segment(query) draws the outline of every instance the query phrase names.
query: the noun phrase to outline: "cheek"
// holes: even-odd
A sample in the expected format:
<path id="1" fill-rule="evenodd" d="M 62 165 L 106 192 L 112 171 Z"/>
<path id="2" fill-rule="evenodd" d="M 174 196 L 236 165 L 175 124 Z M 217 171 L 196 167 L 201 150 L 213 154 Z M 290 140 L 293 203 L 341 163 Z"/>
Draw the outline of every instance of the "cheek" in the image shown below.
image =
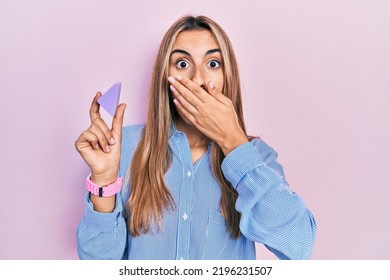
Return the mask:
<path id="1" fill-rule="evenodd" d="M 224 79 L 223 74 L 221 73 L 219 74 L 214 77 L 214 81 L 215 85 L 218 90 L 223 91 Z"/>
<path id="2" fill-rule="evenodd" d="M 216 83 L 217 90 L 218 89 L 221 91 L 225 90 L 223 88 L 224 84 L 223 79 L 224 78 L 220 79 L 218 83 Z"/>
<path id="3" fill-rule="evenodd" d="M 175 75 L 177 72 L 176 67 L 174 67 L 170 66 L 168 70 L 168 76 L 175 76 Z"/>
<path id="4" fill-rule="evenodd" d="M 179 70 L 174 66 L 169 68 L 168 73 L 169 76 L 176 77 L 178 75 L 180 75 L 189 79 L 191 79 L 192 75 L 190 70 L 182 70 L 184 69 Z"/>

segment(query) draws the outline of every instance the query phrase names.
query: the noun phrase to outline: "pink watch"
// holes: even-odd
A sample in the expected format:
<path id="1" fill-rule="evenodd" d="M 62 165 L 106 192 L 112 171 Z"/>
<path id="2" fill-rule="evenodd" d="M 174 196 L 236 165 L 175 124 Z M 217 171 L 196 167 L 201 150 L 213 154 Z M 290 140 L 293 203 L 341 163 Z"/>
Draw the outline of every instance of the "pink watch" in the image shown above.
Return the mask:
<path id="1" fill-rule="evenodd" d="M 121 190 L 123 179 L 122 177 L 118 177 L 115 181 L 115 182 L 107 186 L 102 187 L 94 183 L 90 180 L 90 174 L 86 179 L 86 189 L 91 193 L 100 197 L 105 197 L 112 196 L 119 192 Z"/>

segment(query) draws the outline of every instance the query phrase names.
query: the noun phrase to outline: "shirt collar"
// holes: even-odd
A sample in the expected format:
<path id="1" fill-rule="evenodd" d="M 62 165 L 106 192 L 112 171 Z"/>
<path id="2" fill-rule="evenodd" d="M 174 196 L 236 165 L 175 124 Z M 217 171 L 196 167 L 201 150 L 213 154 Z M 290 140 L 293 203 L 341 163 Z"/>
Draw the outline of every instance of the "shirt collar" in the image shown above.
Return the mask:
<path id="1" fill-rule="evenodd" d="M 172 122 L 170 130 L 170 134 L 169 141 L 171 141 L 180 134 L 185 135 L 185 133 L 181 131 L 179 131 L 176 127 L 175 123 L 173 122 Z M 208 145 L 208 149 L 210 149 L 213 142 L 214 141 L 209 141 Z"/>
<path id="2" fill-rule="evenodd" d="M 169 140 L 171 140 L 176 134 L 181 133 L 176 127 L 175 123 L 173 121 L 171 124 L 170 131 L 170 135 Z"/>

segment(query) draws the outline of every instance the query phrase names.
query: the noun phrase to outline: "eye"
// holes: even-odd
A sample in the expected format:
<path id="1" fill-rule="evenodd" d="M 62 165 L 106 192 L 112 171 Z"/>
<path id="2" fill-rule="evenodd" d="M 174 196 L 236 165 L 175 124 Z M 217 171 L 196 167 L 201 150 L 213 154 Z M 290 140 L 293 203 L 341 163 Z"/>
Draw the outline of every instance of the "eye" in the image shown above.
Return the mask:
<path id="1" fill-rule="evenodd" d="M 219 61 L 215 60 L 211 60 L 207 65 L 209 67 L 214 68 L 218 68 L 222 65 L 221 64 Z"/>
<path id="2" fill-rule="evenodd" d="M 181 69 L 189 67 L 190 65 L 188 62 L 182 59 L 178 60 L 176 63 L 176 67 L 179 69 Z"/>

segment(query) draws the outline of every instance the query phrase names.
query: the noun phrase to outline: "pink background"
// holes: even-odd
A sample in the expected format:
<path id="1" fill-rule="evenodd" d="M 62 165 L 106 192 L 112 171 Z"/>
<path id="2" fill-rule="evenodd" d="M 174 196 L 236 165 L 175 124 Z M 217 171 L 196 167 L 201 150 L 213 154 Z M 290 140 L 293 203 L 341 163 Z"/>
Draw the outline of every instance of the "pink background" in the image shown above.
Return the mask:
<path id="1" fill-rule="evenodd" d="M 88 111 L 90 103 L 97 90 L 103 91 L 116 81 L 122 81 L 122 101 L 128 103 L 125 124 L 141 123 L 145 120 L 146 91 L 150 73 L 157 47 L 165 31 L 179 17 L 188 13 L 208 15 L 221 24 L 230 36 L 238 58 L 244 90 L 244 108 L 249 133 L 259 135 L 277 150 L 291 188 L 302 196 L 318 221 L 318 235 L 312 259 L 390 259 L 390 147 L 390 15 L 390 1 L 354 1 L 340 0 L 314 1 L 212 1 L 208 0 L 186 1 L 8 1 L 0 0 L 0 125 L 2 138 L 0 148 L 1 193 L 0 198 L 0 259 L 77 259 L 75 229 L 83 213 L 84 178 L 89 171 L 74 147 L 74 141 L 89 124 Z M 260 245 L 258 249 L 258 258 L 275 258 Z"/>

